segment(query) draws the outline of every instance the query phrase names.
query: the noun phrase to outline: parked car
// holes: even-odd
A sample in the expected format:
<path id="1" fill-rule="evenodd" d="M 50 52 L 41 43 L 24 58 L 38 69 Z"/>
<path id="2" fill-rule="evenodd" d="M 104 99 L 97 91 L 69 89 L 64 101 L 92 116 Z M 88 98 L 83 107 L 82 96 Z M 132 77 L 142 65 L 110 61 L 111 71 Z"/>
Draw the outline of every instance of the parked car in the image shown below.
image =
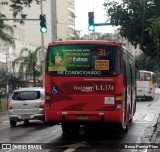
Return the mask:
<path id="1" fill-rule="evenodd" d="M 29 120 L 40 120 L 44 121 L 45 118 L 44 113 L 44 105 L 45 103 L 44 90 L 43 88 L 39 88 L 33 87 L 35 88 L 21 88 L 17 90 L 14 91 L 11 96 L 10 100 L 8 104 L 9 110 L 9 115 L 10 125 L 13 127 L 15 127 L 17 123 L 18 122 L 23 121 L 28 124 Z"/>

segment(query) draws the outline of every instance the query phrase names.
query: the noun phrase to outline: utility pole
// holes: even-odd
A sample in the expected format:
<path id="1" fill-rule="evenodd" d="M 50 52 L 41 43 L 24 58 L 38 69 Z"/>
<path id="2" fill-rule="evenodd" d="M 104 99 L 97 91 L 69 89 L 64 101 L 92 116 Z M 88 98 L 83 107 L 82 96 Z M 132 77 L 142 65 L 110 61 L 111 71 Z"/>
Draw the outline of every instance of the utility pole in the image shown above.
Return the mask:
<path id="1" fill-rule="evenodd" d="M 7 44 L 7 47 L 5 51 L 6 51 L 5 56 L 6 54 L 6 88 L 5 92 L 6 96 L 5 94 L 7 102 L 7 107 L 8 109 L 8 104 L 9 90 L 9 78 L 8 65 L 8 61 L 9 51 L 9 47 Z"/>
<path id="2" fill-rule="evenodd" d="M 42 46 L 41 55 L 42 53 L 41 57 L 42 56 L 41 60 L 42 70 L 42 84 L 44 88 L 45 84 L 45 59 L 44 61 L 45 57 L 44 46 L 44 33 L 41 33 L 41 46 L 42 44 L 41 48 Z M 43 0 L 41 0 L 40 7 L 41 5 L 40 10 L 41 16 L 43 13 Z"/>

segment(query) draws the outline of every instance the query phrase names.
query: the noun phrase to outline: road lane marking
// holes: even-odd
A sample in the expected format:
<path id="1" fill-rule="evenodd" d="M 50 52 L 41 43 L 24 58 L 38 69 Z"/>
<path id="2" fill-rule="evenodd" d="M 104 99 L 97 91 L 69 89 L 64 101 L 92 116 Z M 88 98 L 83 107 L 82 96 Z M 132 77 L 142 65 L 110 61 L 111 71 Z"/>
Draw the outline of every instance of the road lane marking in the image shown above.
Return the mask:
<path id="1" fill-rule="evenodd" d="M 29 142 L 26 142 L 26 144 L 32 144 L 32 143 L 35 143 L 36 140 L 39 140 L 41 136 L 39 136 L 40 137 L 34 138 L 33 140 L 29 140 Z M 59 127 L 58 129 L 49 134 L 50 136 L 61 130 Z M 17 149 L 11 149 L 5 152 L 11 152 Z M 11 144 L 14 144 L 14 143 L 11 143 Z M 18 144 L 18 143 L 15 143 L 15 144 Z M 7 140 L 6 141 L 7 141 Z M 20 143 L 21 144 L 21 143 Z M 25 143 L 24 144 L 25 144 Z"/>
<path id="2" fill-rule="evenodd" d="M 84 147 L 91 147 L 87 145 L 86 142 L 81 142 L 77 143 L 63 146 L 60 147 L 67 147 L 69 148 L 63 151 L 64 152 L 73 152 L 77 149 L 81 147 L 81 148 Z"/>
<path id="3" fill-rule="evenodd" d="M 155 114 L 147 114 L 144 119 L 146 121 L 153 121 L 155 117 Z"/>

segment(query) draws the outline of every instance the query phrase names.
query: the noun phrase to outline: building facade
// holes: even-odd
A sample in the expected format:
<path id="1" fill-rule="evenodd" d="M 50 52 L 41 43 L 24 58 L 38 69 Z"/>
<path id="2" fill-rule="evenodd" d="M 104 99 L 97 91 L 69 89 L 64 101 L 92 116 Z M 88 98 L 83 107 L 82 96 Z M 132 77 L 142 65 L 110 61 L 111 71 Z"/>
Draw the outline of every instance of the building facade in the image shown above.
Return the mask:
<path id="1" fill-rule="evenodd" d="M 42 46 L 42 35 L 40 31 L 40 23 L 39 18 L 40 14 L 45 14 L 46 16 L 47 29 L 47 33 L 44 33 L 44 44 L 47 49 L 47 46 L 50 41 L 51 42 L 59 40 L 65 40 L 69 39 L 74 36 L 75 28 L 75 0 L 48 0 L 44 1 L 42 0 L 42 7 L 34 2 L 31 6 L 30 8 L 24 8 L 23 14 L 27 14 L 27 19 L 36 19 L 34 20 L 25 20 L 25 24 L 24 25 L 20 25 L 20 24 L 11 20 L 12 21 L 7 21 L 6 24 L 13 26 L 14 30 L 14 34 L 15 44 L 16 42 L 15 48 L 12 47 L 7 44 L 6 43 L 7 49 L 2 46 L 0 46 L 0 63 L 1 61 L 0 67 L 6 67 L 6 63 L 8 68 L 8 72 L 14 73 L 15 77 L 19 77 L 18 72 L 19 71 L 18 66 L 16 66 L 13 72 L 12 66 L 12 62 L 19 54 L 22 48 L 26 47 L 27 48 L 33 50 L 38 46 Z M 0 6 L 0 11 L 5 12 L 6 12 L 7 18 L 13 18 L 12 14 L 6 6 Z"/>
<path id="2" fill-rule="evenodd" d="M 23 25 L 19 25 L 21 24 L 11 21 L 7 21 L 6 23 L 16 27 L 18 29 L 23 29 L 23 35 L 21 35 L 24 41 L 26 42 L 35 44 L 39 46 L 42 44 L 42 41 L 40 29 L 40 21 L 38 20 L 41 13 L 46 15 L 47 31 L 47 33 L 44 33 L 44 43 L 46 48 L 49 42 L 52 42 L 58 40 L 65 40 L 70 39 L 70 37 L 74 36 L 75 28 L 75 0 L 48 0 L 44 1 L 42 0 L 42 7 L 34 2 L 33 3 L 30 8 L 24 8 L 23 14 L 27 14 L 27 19 L 36 19 L 34 20 L 25 20 L 25 24 Z M 8 18 L 12 18 L 12 16 L 11 12 L 4 7 L 0 10 L 6 12 Z"/>

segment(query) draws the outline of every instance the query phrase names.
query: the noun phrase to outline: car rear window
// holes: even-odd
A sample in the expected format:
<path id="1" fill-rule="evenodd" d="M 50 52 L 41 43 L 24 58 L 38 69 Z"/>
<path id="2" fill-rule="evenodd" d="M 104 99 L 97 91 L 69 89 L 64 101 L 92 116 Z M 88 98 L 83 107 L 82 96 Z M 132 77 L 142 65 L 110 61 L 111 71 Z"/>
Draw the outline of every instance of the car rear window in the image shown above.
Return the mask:
<path id="1" fill-rule="evenodd" d="M 18 92 L 14 92 L 13 96 L 12 97 L 13 100 L 33 100 L 41 98 L 40 97 L 40 91 L 20 91 Z"/>

